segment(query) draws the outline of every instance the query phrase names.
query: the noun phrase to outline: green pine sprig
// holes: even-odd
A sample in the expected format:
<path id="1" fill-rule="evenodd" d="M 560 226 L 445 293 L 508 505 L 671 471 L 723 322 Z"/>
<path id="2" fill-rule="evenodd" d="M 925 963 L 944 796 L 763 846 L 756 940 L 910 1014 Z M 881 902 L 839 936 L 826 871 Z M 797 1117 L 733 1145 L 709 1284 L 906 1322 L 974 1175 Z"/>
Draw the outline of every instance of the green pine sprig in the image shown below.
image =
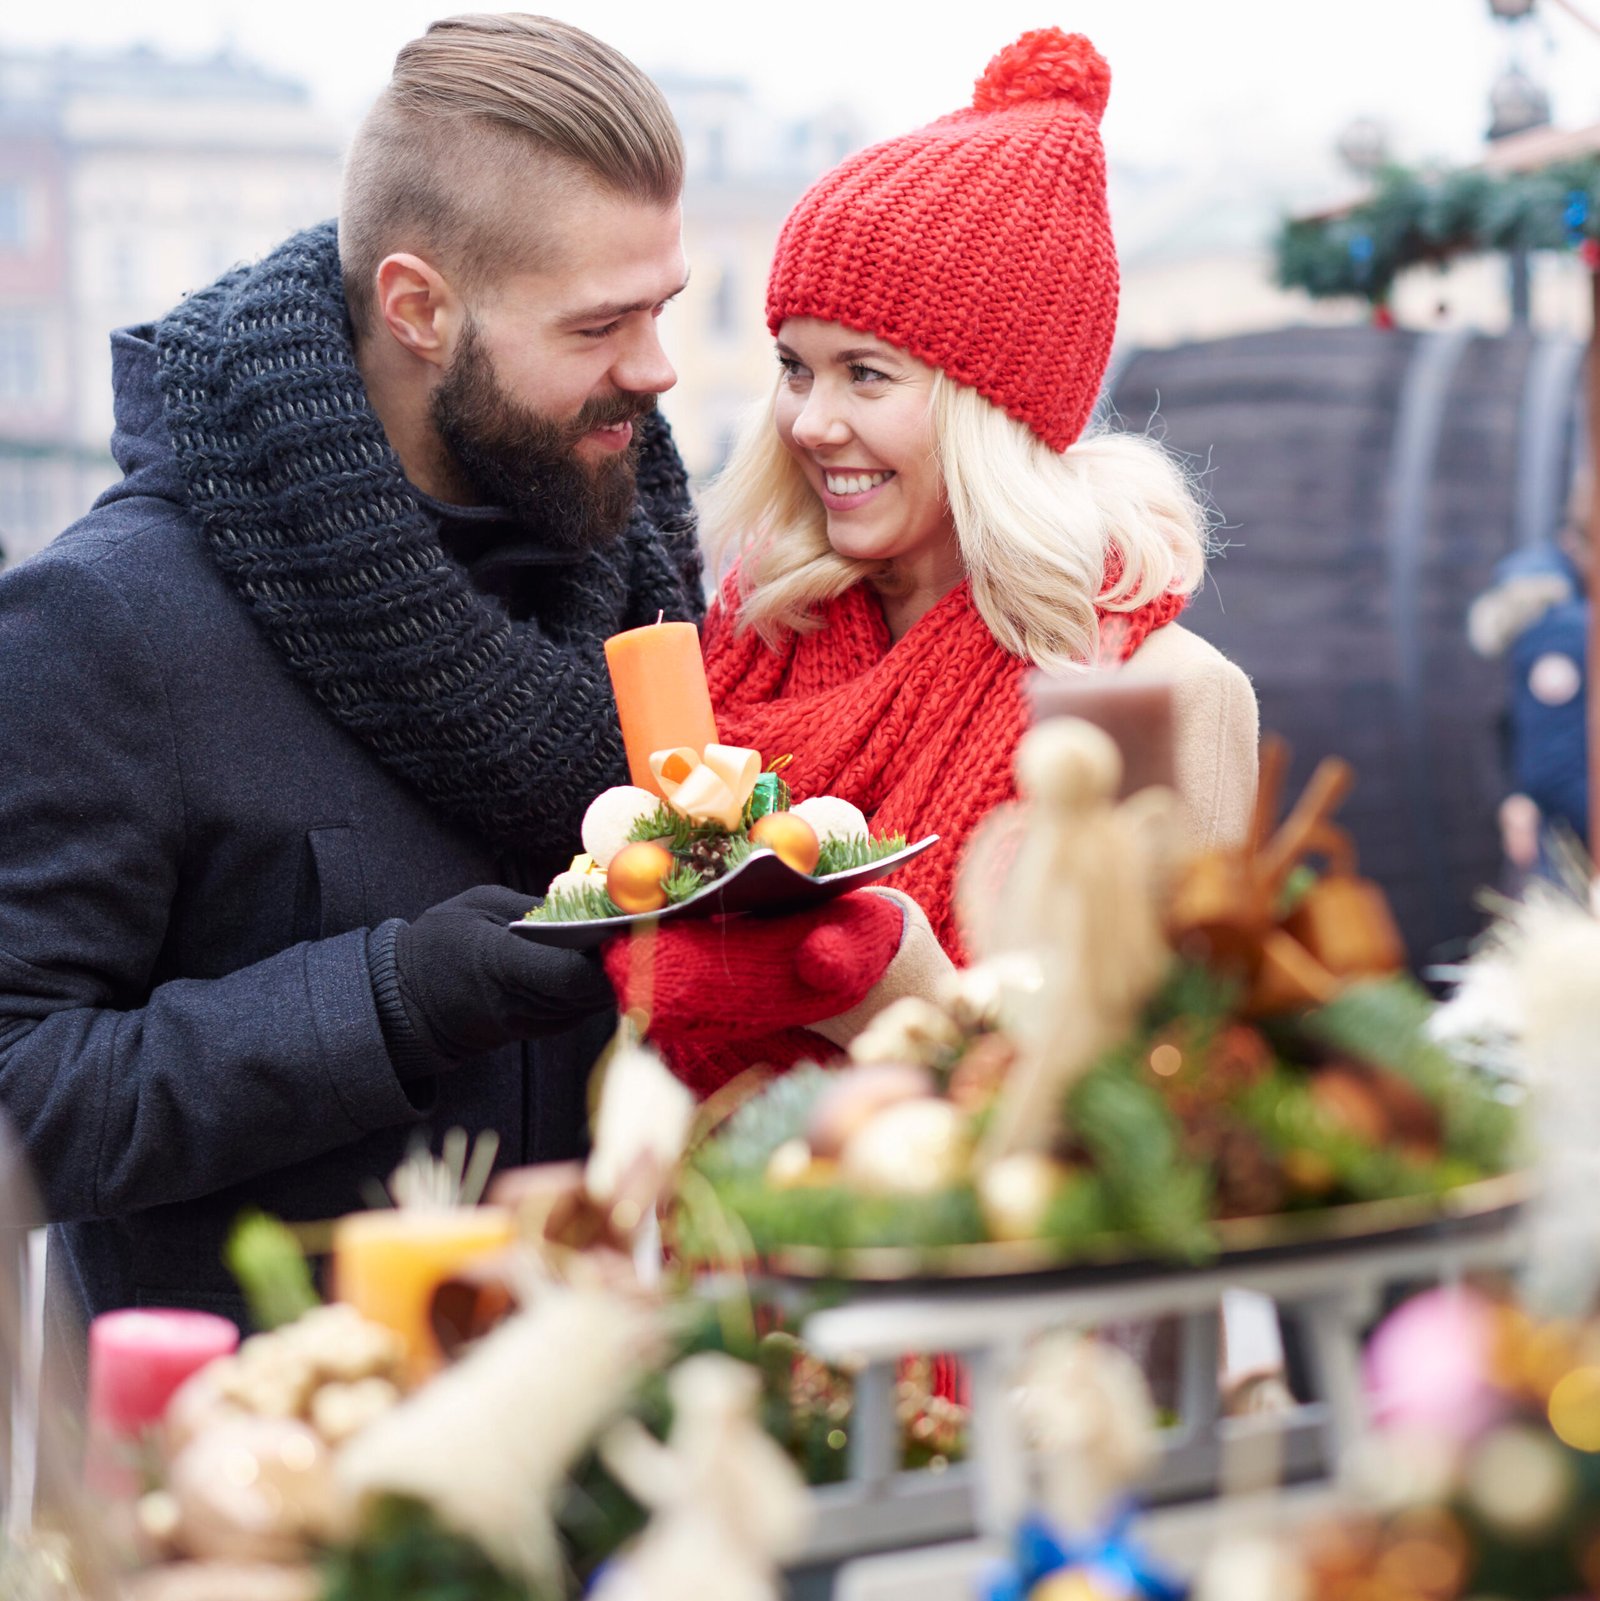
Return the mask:
<path id="1" fill-rule="evenodd" d="M 1453 1056 L 1426 1033 L 1434 1002 L 1410 977 L 1401 976 L 1353 984 L 1331 1002 L 1306 1016 L 1304 1030 L 1325 1046 L 1397 1073 L 1440 1110 L 1445 1154 L 1470 1164 L 1485 1174 L 1502 1171 L 1513 1162 L 1516 1116 L 1514 1110 L 1496 1098 L 1493 1086 Z"/>
<path id="2" fill-rule="evenodd" d="M 593 921 L 626 916 L 604 889 L 602 880 L 597 878 L 594 884 L 560 890 L 547 896 L 543 902 L 528 913 L 525 921 L 543 922 Z"/>
<path id="3" fill-rule="evenodd" d="M 819 859 L 813 875 L 819 878 L 868 866 L 906 849 L 907 838 L 902 834 L 881 838 L 859 835 L 830 838 L 822 843 Z"/>
<path id="4" fill-rule="evenodd" d="M 444 1527 L 424 1502 L 389 1496 L 378 1504 L 355 1543 L 332 1550 L 323 1560 L 321 1601 L 553 1601 L 499 1568 L 477 1543 Z"/>
<path id="5" fill-rule="evenodd" d="M 661 883 L 669 904 L 677 904 L 690 898 L 706 886 L 710 881 L 705 873 L 680 861 L 674 869 Z"/>
<path id="6" fill-rule="evenodd" d="M 255 1328 L 265 1332 L 291 1322 L 321 1304 L 303 1249 L 291 1230 L 280 1220 L 254 1208 L 242 1214 L 235 1223 L 224 1247 L 224 1261 L 242 1290 Z"/>

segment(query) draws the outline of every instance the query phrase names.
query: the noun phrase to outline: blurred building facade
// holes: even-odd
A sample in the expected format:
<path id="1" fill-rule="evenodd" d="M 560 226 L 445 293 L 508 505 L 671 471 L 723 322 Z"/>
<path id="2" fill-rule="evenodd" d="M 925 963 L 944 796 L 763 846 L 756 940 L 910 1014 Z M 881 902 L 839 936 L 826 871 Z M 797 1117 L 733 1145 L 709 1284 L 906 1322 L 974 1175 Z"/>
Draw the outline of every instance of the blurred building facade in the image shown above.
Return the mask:
<path id="1" fill-rule="evenodd" d="M 304 86 L 225 53 L 200 61 L 176 61 L 138 48 L 110 55 L 0 53 L 0 547 L 13 562 L 35 551 L 80 514 L 112 478 L 109 331 L 153 318 L 234 264 L 255 259 L 293 231 L 335 213 L 342 149 L 349 132 L 318 111 Z M 681 381 L 664 403 L 692 472 L 702 478 L 724 459 L 739 416 L 770 384 L 773 361 L 763 331 L 764 279 L 778 227 L 804 185 L 861 141 L 852 116 L 833 110 L 799 123 L 775 118 L 741 82 L 665 78 L 663 84 L 683 127 L 689 162 L 684 231 L 694 279 L 663 329 Z"/>
<path id="2" fill-rule="evenodd" d="M 33 552 L 82 512 L 114 474 L 107 446 L 111 428 L 109 330 L 156 317 L 182 295 L 332 209 L 337 191 L 340 131 L 312 108 L 306 88 L 225 53 L 200 62 L 178 62 L 138 49 L 104 56 L 0 54 L 0 542 L 12 560 Z"/>

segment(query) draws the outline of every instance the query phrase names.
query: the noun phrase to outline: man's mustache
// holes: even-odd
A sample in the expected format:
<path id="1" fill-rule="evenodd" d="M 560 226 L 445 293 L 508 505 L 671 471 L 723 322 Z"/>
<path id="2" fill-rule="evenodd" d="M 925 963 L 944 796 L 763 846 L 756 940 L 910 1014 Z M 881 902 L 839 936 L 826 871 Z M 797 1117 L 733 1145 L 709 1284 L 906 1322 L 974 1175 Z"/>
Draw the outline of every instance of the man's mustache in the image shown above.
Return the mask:
<path id="1" fill-rule="evenodd" d="M 600 428 L 615 427 L 640 420 L 652 414 L 657 409 L 654 396 L 617 396 L 594 399 L 586 403 L 575 416 L 568 428 L 569 442 L 574 444 L 587 433 Z"/>

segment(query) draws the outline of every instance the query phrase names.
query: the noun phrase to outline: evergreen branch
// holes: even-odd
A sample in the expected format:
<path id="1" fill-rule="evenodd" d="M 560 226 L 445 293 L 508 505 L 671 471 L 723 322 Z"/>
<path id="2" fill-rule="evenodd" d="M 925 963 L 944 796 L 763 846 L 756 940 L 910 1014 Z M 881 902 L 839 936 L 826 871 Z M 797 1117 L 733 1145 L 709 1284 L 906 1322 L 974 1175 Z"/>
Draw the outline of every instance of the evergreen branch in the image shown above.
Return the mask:
<path id="1" fill-rule="evenodd" d="M 1116 1067 L 1101 1065 L 1082 1077 L 1068 1098 L 1069 1127 L 1090 1152 L 1106 1194 L 1113 1227 L 1127 1231 L 1161 1253 L 1198 1261 L 1215 1253 L 1215 1240 L 1210 1221 L 1210 1178 L 1206 1171 L 1183 1157 L 1175 1118 L 1157 1092 Z"/>
<path id="2" fill-rule="evenodd" d="M 707 875 L 681 861 L 661 883 L 669 904 L 677 904 L 690 898 L 704 888 L 709 881 Z"/>
<path id="3" fill-rule="evenodd" d="M 866 835 L 856 835 L 831 838 L 823 842 L 813 876 L 821 878 L 867 866 L 906 849 L 907 841 L 903 834 L 876 839 Z"/>
<path id="4" fill-rule="evenodd" d="M 1410 978 L 1401 976 L 1351 985 L 1332 1002 L 1307 1015 L 1304 1030 L 1327 1047 L 1399 1074 L 1438 1108 L 1441 1117 L 1445 1152 L 1487 1173 L 1502 1171 L 1511 1162 L 1516 1120 L 1513 1110 L 1495 1098 L 1491 1087 L 1426 1034 L 1433 1007 L 1432 999 Z"/>
<path id="5" fill-rule="evenodd" d="M 574 921 L 590 921 L 617 918 L 626 916 L 604 889 L 602 880 L 597 877 L 595 884 L 561 890 L 547 896 L 542 904 L 532 909 L 523 920 L 544 923 Z"/>

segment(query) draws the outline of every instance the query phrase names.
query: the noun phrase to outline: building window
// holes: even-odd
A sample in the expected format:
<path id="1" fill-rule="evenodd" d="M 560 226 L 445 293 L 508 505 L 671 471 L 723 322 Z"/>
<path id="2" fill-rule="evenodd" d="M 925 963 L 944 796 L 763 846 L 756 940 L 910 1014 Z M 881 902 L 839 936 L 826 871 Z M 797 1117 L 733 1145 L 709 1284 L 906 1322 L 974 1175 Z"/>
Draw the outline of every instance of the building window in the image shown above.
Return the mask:
<path id="1" fill-rule="evenodd" d="M 32 320 L 14 316 L 0 318 L 0 403 L 36 400 L 41 397 L 44 391 L 40 330 Z"/>
<path id="2" fill-rule="evenodd" d="M 28 242 L 28 194 L 23 182 L 12 180 L 0 180 L 0 250 L 21 250 Z"/>

